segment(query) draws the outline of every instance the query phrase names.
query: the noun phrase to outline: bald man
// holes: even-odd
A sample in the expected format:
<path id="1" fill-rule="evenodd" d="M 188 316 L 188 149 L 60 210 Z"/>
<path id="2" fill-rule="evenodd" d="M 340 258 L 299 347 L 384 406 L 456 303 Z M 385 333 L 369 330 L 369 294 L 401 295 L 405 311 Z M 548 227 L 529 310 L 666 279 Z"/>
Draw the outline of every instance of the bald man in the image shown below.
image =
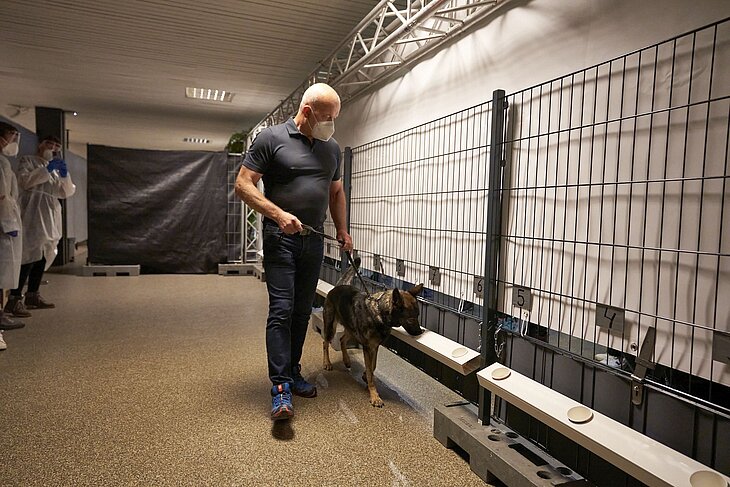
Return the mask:
<path id="1" fill-rule="evenodd" d="M 340 100 L 336 90 L 321 82 L 311 86 L 304 94 L 296 116 L 281 124 L 264 129 L 256 138 L 246 154 L 236 181 L 236 193 L 244 201 L 263 216 L 263 236 L 264 266 L 269 297 L 269 311 L 266 328 L 266 341 L 269 377 L 272 383 L 272 404 L 271 417 L 274 421 L 293 417 L 292 394 L 311 398 L 317 395 L 316 387 L 303 379 L 300 362 L 323 256 L 323 241 L 321 236 L 314 234 L 301 235 L 304 223 L 322 232 L 328 206 L 336 228 L 336 238 L 341 241 L 344 251 L 353 249 L 352 240 L 346 229 L 346 205 L 341 173 L 341 149 L 333 138 L 334 122 L 340 112 Z M 263 178 L 265 194 L 260 193 L 256 185 Z"/>

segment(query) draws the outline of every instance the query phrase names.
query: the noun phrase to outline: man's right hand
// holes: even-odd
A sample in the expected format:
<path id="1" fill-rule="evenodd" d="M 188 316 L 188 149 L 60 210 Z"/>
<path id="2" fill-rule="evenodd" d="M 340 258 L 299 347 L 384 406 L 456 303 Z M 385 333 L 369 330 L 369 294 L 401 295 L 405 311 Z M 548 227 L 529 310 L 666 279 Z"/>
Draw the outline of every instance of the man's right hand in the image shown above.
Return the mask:
<path id="1" fill-rule="evenodd" d="M 277 222 L 281 230 L 286 234 L 295 234 L 299 232 L 303 229 L 301 222 L 299 221 L 297 217 L 287 212 L 282 212 L 280 216 L 277 218 Z"/>

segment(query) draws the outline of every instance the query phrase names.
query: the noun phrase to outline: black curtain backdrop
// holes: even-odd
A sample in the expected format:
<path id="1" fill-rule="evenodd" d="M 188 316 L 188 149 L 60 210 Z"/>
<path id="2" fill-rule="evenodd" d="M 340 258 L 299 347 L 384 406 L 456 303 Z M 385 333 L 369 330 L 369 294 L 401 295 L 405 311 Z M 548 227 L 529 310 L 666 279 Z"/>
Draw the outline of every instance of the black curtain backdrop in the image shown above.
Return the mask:
<path id="1" fill-rule="evenodd" d="M 143 273 L 206 273 L 217 272 L 217 263 L 227 262 L 225 236 L 227 203 L 226 180 L 226 154 L 200 151 L 160 151 L 117 148 L 89 144 L 87 153 L 88 163 L 88 248 L 90 264 L 113 265 L 140 265 Z"/>

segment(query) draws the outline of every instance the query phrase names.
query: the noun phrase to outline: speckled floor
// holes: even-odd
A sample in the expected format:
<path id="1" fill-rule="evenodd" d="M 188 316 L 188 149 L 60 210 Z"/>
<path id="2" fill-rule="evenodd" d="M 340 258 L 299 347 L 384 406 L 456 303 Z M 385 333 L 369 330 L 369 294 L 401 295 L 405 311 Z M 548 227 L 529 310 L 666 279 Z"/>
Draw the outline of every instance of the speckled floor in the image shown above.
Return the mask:
<path id="1" fill-rule="evenodd" d="M 459 397 L 386 350 L 380 352 L 377 376 L 384 409 L 371 408 L 362 380 L 362 354 L 357 350 L 352 372 L 345 369 L 337 353 L 333 372 L 321 370 L 321 339 L 310 331 L 303 358 L 303 375 L 318 384 L 320 395 L 314 399 L 295 398 L 295 419 L 275 424 L 268 417 L 270 402 L 265 355 L 264 326 L 267 299 L 265 285 L 252 277 L 223 277 L 215 275 L 151 275 L 136 277 L 80 277 L 64 271 L 46 274 L 49 282 L 40 292 L 59 307 L 51 310 L 35 310 L 24 329 L 4 332 L 8 350 L 0 353 L 0 485 L 258 485 L 485 486 L 464 460 L 432 438 L 433 404 L 457 401 Z"/>

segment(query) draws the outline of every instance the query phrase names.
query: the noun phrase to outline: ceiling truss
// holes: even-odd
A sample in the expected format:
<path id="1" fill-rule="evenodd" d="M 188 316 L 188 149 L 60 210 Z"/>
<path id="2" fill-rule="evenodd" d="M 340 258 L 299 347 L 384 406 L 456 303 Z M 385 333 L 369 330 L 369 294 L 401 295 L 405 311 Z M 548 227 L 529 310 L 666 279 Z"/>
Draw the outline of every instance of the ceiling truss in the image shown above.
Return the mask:
<path id="1" fill-rule="evenodd" d="M 368 91 L 405 68 L 414 64 L 421 58 L 442 44 L 489 14 L 507 0 L 382 0 L 328 57 L 285 99 L 249 132 L 252 137 L 265 128 L 282 122 L 295 114 L 304 91 L 314 83 L 324 82 L 336 88 L 344 103 Z"/>

